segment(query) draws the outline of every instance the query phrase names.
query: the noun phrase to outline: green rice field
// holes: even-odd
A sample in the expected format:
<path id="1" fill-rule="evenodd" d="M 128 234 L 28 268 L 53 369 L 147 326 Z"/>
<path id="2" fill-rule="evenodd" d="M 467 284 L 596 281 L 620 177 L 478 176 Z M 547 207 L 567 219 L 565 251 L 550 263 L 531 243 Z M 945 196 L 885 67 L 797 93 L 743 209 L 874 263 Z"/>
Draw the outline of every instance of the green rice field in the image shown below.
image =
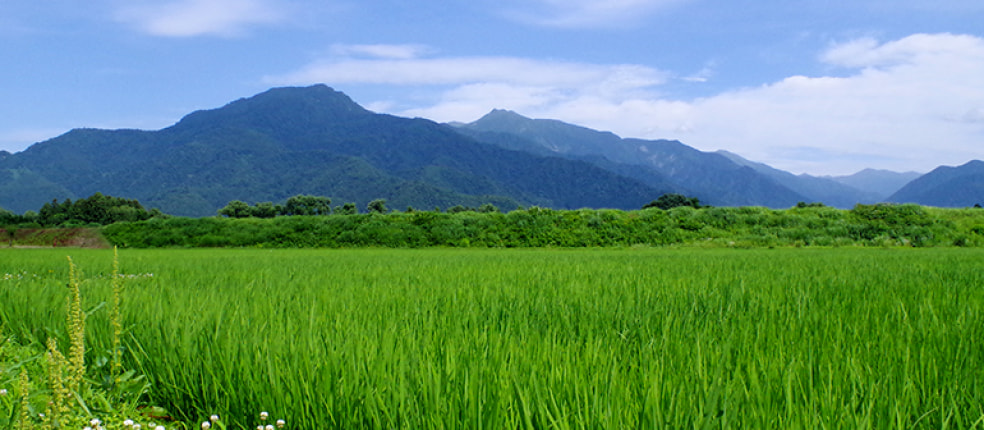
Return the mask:
<path id="1" fill-rule="evenodd" d="M 150 387 L 142 402 L 166 408 L 168 427 L 193 428 L 218 413 L 230 428 L 253 428 L 259 410 L 284 419 L 292 429 L 599 429 L 668 428 L 984 429 L 984 249 L 675 249 L 627 248 L 620 249 L 222 250 L 120 250 L 123 368 L 144 375 Z M 105 378 L 111 353 L 112 250 L 56 249 L 0 249 L 0 329 L 8 341 L 41 346 L 52 335 L 67 349 L 66 304 L 70 255 L 78 269 L 86 321 L 88 379 Z M 19 361 L 8 358 L 0 371 L 0 388 L 16 393 Z M 0 415 L 13 414 L 17 403 L 0 399 Z M 0 428 L 14 428 L 14 416 L 0 416 Z"/>

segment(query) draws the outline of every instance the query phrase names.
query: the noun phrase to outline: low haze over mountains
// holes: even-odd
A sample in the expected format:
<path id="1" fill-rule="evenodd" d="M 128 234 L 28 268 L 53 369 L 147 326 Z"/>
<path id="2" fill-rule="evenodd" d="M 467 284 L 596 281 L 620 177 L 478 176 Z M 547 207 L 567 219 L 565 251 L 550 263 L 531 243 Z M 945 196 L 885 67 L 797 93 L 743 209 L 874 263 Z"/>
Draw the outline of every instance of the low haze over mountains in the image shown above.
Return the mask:
<path id="1" fill-rule="evenodd" d="M 36 209 L 53 199 L 83 198 L 96 192 L 135 199 L 170 214 L 207 217 L 232 200 L 280 202 L 297 193 L 330 196 L 336 204 L 355 201 L 360 207 L 377 198 L 386 199 L 392 209 L 447 207 L 455 205 L 476 206 L 489 202 L 506 209 L 530 205 L 567 209 L 585 207 L 635 209 L 667 192 L 684 193 L 711 205 L 757 205 L 784 208 L 800 202 L 820 202 L 841 207 L 887 200 L 946 206 L 967 206 L 984 201 L 984 164 L 978 161 L 956 168 L 940 168 L 904 187 L 917 174 L 871 171 L 838 178 L 795 175 L 723 151 L 712 153 L 699 151 L 676 141 L 630 139 L 552 120 L 530 119 L 509 111 L 495 110 L 473 123 L 449 125 L 372 113 L 325 85 L 302 88 L 279 88 L 211 110 L 194 112 L 172 126 L 158 131 L 76 129 L 15 154 L 0 153 L 0 207 L 18 212 Z"/>

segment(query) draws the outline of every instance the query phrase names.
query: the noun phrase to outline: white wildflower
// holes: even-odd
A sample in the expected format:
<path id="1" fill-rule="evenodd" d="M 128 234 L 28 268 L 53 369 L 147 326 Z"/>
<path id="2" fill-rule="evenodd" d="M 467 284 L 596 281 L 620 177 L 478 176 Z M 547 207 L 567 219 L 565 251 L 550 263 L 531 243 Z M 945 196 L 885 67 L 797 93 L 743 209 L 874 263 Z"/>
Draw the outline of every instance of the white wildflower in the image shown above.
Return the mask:
<path id="1" fill-rule="evenodd" d="M 208 430 L 211 428 L 211 424 L 209 421 L 205 421 L 201 423 L 201 429 L 204 430 Z"/>
<path id="2" fill-rule="evenodd" d="M 264 411 L 260 412 L 260 419 L 265 421 L 268 417 L 269 416 L 268 412 Z"/>
<path id="3" fill-rule="evenodd" d="M 277 428 L 284 428 L 285 424 L 285 420 L 281 419 L 276 420 L 276 424 Z"/>

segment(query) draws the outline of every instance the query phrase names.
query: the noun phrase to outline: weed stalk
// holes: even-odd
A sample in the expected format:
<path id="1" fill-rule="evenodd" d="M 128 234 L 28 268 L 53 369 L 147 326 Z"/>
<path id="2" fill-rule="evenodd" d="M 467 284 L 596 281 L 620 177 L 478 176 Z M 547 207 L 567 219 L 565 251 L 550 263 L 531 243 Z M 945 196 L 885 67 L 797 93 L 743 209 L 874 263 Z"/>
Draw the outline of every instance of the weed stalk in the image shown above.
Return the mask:
<path id="1" fill-rule="evenodd" d="M 74 392 L 78 390 L 85 374 L 85 363 L 84 359 L 85 349 L 85 315 L 81 305 L 80 283 L 76 267 L 69 256 L 70 274 L 67 319 L 67 327 L 70 343 L 67 387 L 69 392 Z"/>

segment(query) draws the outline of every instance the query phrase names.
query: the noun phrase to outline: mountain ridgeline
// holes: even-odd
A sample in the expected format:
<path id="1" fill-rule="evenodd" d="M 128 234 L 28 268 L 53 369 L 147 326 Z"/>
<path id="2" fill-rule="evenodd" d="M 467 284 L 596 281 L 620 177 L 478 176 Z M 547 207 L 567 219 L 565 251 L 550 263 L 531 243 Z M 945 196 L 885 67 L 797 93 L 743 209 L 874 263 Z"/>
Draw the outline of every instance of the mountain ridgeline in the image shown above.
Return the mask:
<path id="1" fill-rule="evenodd" d="M 481 143 L 464 136 L 449 127 L 428 120 L 403 118 L 366 111 L 343 94 L 322 85 L 304 88 L 279 88 L 211 110 L 194 112 L 172 126 L 158 131 L 77 129 L 4 158 L 0 165 L 0 205 L 14 211 L 34 210 L 53 199 L 79 198 L 96 192 L 139 199 L 143 204 L 175 215 L 210 216 L 230 201 L 282 201 L 295 194 L 329 195 L 336 202 L 354 202 L 360 207 L 375 199 L 386 199 L 391 208 L 445 208 L 456 205 L 477 206 L 488 202 L 505 209 L 531 205 L 570 209 L 584 207 L 637 208 L 665 192 L 583 161 L 540 156 Z"/>
<path id="2" fill-rule="evenodd" d="M 629 139 L 553 120 L 536 120 L 498 109 L 470 124 L 451 125 L 374 113 L 359 106 L 347 96 L 322 84 L 309 87 L 276 88 L 216 109 L 193 112 L 168 128 L 156 131 L 77 129 L 17 153 L 0 153 L 0 207 L 17 212 L 32 211 L 53 200 L 76 199 L 99 193 L 130 198 L 169 214 L 208 217 L 232 200 L 281 202 L 297 194 L 330 196 L 336 204 L 352 202 L 363 208 L 371 200 L 385 199 L 389 208 L 446 208 L 457 205 L 476 207 L 488 202 L 507 210 L 520 206 L 539 206 L 557 209 L 596 208 L 637 209 L 665 193 L 687 194 L 711 205 L 789 207 L 803 201 L 846 207 L 885 200 L 903 184 L 862 190 L 846 181 L 790 174 L 725 152 L 705 153 L 676 141 Z M 978 186 L 977 193 L 947 202 L 983 200 Z M 922 203 L 918 195 L 898 194 L 891 196 Z M 948 187 L 942 179 L 927 186 Z"/>
<path id="3" fill-rule="evenodd" d="M 530 119 L 510 111 L 495 110 L 471 124 L 458 125 L 462 132 L 482 141 L 513 149 L 524 150 L 544 155 L 552 154 L 591 162 L 601 167 L 639 180 L 653 186 L 675 187 L 678 192 L 696 196 L 703 202 L 714 205 L 729 206 L 749 205 L 775 207 L 789 207 L 801 201 L 818 202 L 847 209 L 858 203 L 872 203 L 884 201 L 892 192 L 901 188 L 904 182 L 889 190 L 853 186 L 833 178 L 796 175 L 745 159 L 728 151 L 704 152 L 672 140 L 623 139 L 612 133 L 597 131 L 553 120 Z"/>

